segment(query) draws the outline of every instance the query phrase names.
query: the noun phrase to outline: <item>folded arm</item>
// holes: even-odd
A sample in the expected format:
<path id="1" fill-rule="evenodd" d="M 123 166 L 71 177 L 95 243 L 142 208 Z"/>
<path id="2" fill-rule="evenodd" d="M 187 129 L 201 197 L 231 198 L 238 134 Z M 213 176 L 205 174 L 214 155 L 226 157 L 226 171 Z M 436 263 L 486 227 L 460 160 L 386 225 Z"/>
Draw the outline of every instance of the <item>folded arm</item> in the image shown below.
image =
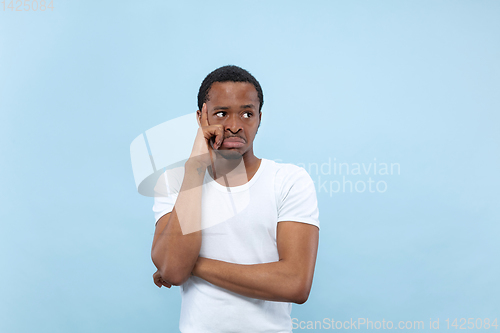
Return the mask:
<path id="1" fill-rule="evenodd" d="M 203 179 L 209 165 L 214 164 L 212 141 L 215 142 L 215 149 L 219 148 L 222 142 L 224 134 L 224 127 L 220 125 L 209 125 L 207 106 L 205 102 L 201 110 L 197 112 L 200 126 L 198 130 L 190 157 L 184 166 L 185 172 L 181 187 L 172 212 L 165 215 L 158 220 L 153 241 L 151 254 L 152 260 L 159 271 L 153 275 L 155 283 L 159 286 L 181 285 L 188 279 L 198 257 L 201 246 L 201 207 Z M 157 195 L 168 195 L 165 179 L 160 178 L 155 189 Z"/>
<path id="2" fill-rule="evenodd" d="M 152 260 L 161 276 L 162 280 L 171 285 L 180 285 L 188 279 L 199 254 L 201 243 L 200 219 L 201 211 L 201 185 L 204 173 L 199 174 L 191 170 L 191 166 L 186 166 L 186 173 L 181 190 L 172 212 L 165 215 L 158 220 L 153 241 L 151 254 Z"/>
<path id="3" fill-rule="evenodd" d="M 312 283 L 318 246 L 319 230 L 316 226 L 297 222 L 287 221 L 278 223 L 277 232 L 277 245 L 280 261 L 260 264 L 246 265 L 230 263 L 222 261 L 199 257 L 193 269 L 192 274 L 220 287 L 244 296 L 273 301 L 293 302 L 300 304 L 304 303 L 308 298 Z"/>

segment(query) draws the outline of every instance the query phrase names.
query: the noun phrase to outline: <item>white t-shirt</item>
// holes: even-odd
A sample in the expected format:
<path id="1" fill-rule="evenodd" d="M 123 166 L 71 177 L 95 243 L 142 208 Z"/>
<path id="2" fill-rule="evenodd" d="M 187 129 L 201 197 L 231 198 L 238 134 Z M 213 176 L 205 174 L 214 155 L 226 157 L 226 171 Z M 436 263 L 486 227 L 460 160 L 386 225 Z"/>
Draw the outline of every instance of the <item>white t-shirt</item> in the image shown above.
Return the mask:
<path id="1" fill-rule="evenodd" d="M 243 185 L 229 188 L 218 184 L 206 171 L 202 194 L 202 240 L 200 256 L 240 264 L 255 264 L 279 261 L 276 239 L 277 224 L 281 221 L 295 221 L 319 226 L 316 192 L 313 181 L 304 168 L 289 164 L 279 163 L 263 158 L 258 170 L 248 183 Z M 182 303 L 179 329 L 184 333 L 225 332 L 291 332 L 291 303 L 260 300 L 243 296 L 214 285 L 200 278 L 192 276 L 181 286 Z M 182 182 L 184 167 L 167 171 L 166 182 L 167 195 L 155 197 L 153 209 L 156 222 L 164 215 L 172 211 Z"/>

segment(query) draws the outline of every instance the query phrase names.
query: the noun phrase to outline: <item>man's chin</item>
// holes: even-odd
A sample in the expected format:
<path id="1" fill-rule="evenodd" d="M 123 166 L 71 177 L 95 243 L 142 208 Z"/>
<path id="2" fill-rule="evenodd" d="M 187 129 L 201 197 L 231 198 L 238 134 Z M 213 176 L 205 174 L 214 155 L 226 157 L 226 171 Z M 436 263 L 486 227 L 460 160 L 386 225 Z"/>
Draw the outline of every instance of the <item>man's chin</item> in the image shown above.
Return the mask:
<path id="1" fill-rule="evenodd" d="M 217 154 L 221 157 L 228 160 L 235 160 L 240 159 L 242 158 L 242 154 L 237 150 L 235 149 L 231 149 L 225 150 L 219 149 L 218 151 L 217 149 Z"/>

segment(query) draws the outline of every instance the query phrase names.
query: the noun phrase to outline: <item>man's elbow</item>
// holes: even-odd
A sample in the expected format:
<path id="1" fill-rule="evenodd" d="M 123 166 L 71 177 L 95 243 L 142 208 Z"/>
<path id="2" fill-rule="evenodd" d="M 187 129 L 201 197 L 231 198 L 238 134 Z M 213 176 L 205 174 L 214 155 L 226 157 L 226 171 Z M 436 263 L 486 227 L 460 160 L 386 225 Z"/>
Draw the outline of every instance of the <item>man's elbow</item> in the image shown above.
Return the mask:
<path id="1" fill-rule="evenodd" d="M 190 274 L 181 274 L 174 272 L 166 270 L 167 271 L 160 270 L 160 274 L 164 280 L 171 284 L 175 286 L 179 286 L 183 284 L 187 281 L 190 276 Z"/>
<path id="2" fill-rule="evenodd" d="M 154 264 L 158 270 L 162 279 L 174 286 L 179 286 L 186 282 L 189 277 L 190 277 L 191 273 L 189 272 L 185 272 L 180 267 L 176 269 L 167 263 L 165 262 L 165 258 L 160 258 L 154 255 L 156 254 L 152 250 L 152 255 L 151 257 Z"/>
<path id="3" fill-rule="evenodd" d="M 293 292 L 291 296 L 291 300 L 293 303 L 300 304 L 304 304 L 308 299 L 310 292 L 311 288 L 311 284 L 306 282 L 301 282 L 295 287 Z"/>
<path id="4" fill-rule="evenodd" d="M 187 281 L 191 274 L 189 273 L 181 272 L 181 270 L 173 269 L 168 267 L 168 265 L 157 265 L 155 264 L 163 280 L 174 286 L 179 286 L 183 284 Z"/>
<path id="5" fill-rule="evenodd" d="M 297 294 L 293 296 L 292 302 L 298 304 L 304 304 L 307 300 L 309 296 L 309 292 L 303 291 L 299 291 L 301 292 L 295 293 Z"/>

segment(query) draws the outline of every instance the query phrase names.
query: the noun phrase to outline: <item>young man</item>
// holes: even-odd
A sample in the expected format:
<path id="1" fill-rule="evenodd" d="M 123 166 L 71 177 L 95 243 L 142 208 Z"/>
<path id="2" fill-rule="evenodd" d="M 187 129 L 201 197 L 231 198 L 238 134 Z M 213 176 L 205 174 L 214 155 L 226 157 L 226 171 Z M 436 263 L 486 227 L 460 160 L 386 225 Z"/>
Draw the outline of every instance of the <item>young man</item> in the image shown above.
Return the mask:
<path id="1" fill-rule="evenodd" d="M 291 332 L 291 303 L 303 303 L 307 300 L 312 283 L 318 244 L 319 224 L 316 194 L 313 182 L 305 170 L 295 165 L 277 163 L 271 160 L 256 158 L 252 145 L 262 117 L 263 94 L 259 83 L 250 73 L 236 66 L 224 66 L 210 73 L 202 83 L 198 96 L 198 131 L 190 157 L 184 167 L 167 172 L 158 181 L 153 209 L 157 223 L 152 248 L 152 259 L 158 270 L 153 276 L 156 285 L 169 287 L 176 284 L 181 287 L 182 302 L 180 324 L 180 332 Z"/>

